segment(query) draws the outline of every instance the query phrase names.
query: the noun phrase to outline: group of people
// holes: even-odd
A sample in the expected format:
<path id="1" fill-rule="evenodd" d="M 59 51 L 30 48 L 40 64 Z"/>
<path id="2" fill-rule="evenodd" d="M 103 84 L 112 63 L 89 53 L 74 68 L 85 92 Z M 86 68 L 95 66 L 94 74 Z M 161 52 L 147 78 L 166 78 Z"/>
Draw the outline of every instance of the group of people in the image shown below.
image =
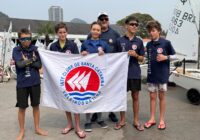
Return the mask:
<path id="1" fill-rule="evenodd" d="M 133 16 L 126 17 L 125 26 L 126 31 L 125 35 L 121 36 L 109 26 L 109 17 L 107 13 L 103 12 L 98 15 L 97 21 L 96 21 L 91 24 L 90 32 L 87 39 L 82 43 L 80 54 L 84 56 L 88 55 L 91 53 L 97 53 L 102 56 L 106 53 L 110 53 L 127 52 L 130 57 L 129 63 L 127 85 L 127 91 L 131 91 L 133 106 L 133 111 L 134 115 L 132 125 L 139 131 L 143 131 L 144 127 L 149 128 L 156 124 L 156 118 L 155 120 L 157 93 L 158 93 L 160 110 L 160 119 L 157 128 L 163 131 L 166 127 L 165 118 L 165 94 L 167 90 L 167 84 L 169 76 L 169 70 L 170 60 L 175 59 L 175 52 L 169 40 L 160 37 L 161 30 L 161 24 L 157 21 L 149 21 L 147 25 L 147 29 L 151 38 L 151 40 L 146 47 L 148 63 L 148 74 L 147 78 L 149 95 L 150 95 L 150 118 L 143 126 L 139 120 L 139 93 L 141 90 L 141 72 L 139 63 L 144 60 L 145 51 L 142 40 L 135 36 L 138 30 L 139 22 L 137 18 Z M 17 86 L 16 90 L 17 94 L 17 102 L 16 107 L 19 107 L 18 116 L 20 131 L 17 140 L 22 140 L 25 132 L 25 112 L 28 105 L 28 99 L 30 95 L 31 105 L 33 108 L 33 113 L 35 129 L 35 132 L 40 135 L 47 136 L 47 132 L 40 128 L 39 123 L 40 113 L 39 109 L 41 89 L 40 85 L 41 83 L 39 74 L 39 70 L 42 66 L 40 58 L 35 45 L 31 45 L 31 33 L 28 29 L 22 28 L 18 34 L 20 45 L 13 49 L 13 58 L 16 64 L 17 78 Z M 55 31 L 58 37 L 58 41 L 51 44 L 50 51 L 54 51 L 71 54 L 78 54 L 79 52 L 77 45 L 73 42 L 67 39 L 68 29 L 65 23 L 60 23 L 55 26 Z M 94 114 L 86 113 L 85 130 L 82 130 L 80 126 L 80 114 L 74 114 L 75 122 L 75 132 L 79 138 L 86 138 L 86 132 L 92 132 L 92 123 L 96 122 L 103 128 L 107 128 L 108 126 L 104 121 L 102 117 L 102 113 L 94 113 Z M 116 123 L 114 129 L 118 130 L 122 128 L 126 125 L 125 111 L 120 112 L 120 118 L 118 119 L 115 113 L 111 112 L 109 114 L 109 118 Z M 65 112 L 68 121 L 66 127 L 60 132 L 65 135 L 74 129 L 71 112 Z"/>

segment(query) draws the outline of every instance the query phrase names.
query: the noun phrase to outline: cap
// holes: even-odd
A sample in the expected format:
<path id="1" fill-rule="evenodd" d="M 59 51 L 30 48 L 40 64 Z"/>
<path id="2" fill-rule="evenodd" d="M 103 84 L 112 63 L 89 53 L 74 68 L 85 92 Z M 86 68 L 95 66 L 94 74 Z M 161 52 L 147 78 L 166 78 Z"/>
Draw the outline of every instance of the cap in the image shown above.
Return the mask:
<path id="1" fill-rule="evenodd" d="M 107 16 L 109 15 L 105 12 L 100 12 L 98 15 L 98 19 L 99 17 L 105 15 L 103 16 Z"/>

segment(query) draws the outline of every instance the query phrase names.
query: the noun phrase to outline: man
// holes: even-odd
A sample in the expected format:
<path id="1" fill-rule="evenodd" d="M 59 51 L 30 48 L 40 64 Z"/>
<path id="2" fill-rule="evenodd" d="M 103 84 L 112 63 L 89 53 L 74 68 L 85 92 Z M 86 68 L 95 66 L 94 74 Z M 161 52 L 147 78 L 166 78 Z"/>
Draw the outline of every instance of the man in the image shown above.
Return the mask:
<path id="1" fill-rule="evenodd" d="M 109 47 L 110 54 L 111 53 L 117 52 L 116 51 L 116 42 L 117 38 L 121 37 L 119 36 L 121 35 L 110 27 L 108 14 L 104 12 L 102 12 L 98 14 L 97 22 L 101 25 L 101 32 L 100 39 L 108 43 Z M 109 113 L 109 117 L 113 122 L 117 122 L 118 120 L 116 116 L 113 112 L 111 112 Z M 94 122 L 97 120 L 97 114 L 95 114 L 97 113 L 93 114 L 91 121 Z M 89 34 L 88 37 L 89 40 L 91 38 L 91 34 Z"/>
<path id="2" fill-rule="evenodd" d="M 139 119 L 139 92 L 141 89 L 141 70 L 138 62 L 142 62 L 144 60 L 144 56 L 145 52 L 144 53 L 144 48 L 142 40 L 136 37 L 136 33 L 138 29 L 139 23 L 138 19 L 137 18 L 133 16 L 129 16 L 125 21 L 126 34 L 122 37 L 120 37 L 117 41 L 117 52 L 126 52 L 127 50 L 129 57 L 130 55 L 129 67 L 128 72 L 127 91 L 131 91 L 132 98 L 133 104 L 133 111 L 134 115 L 133 120 L 133 126 L 139 131 L 143 131 L 144 129 L 144 127 L 140 124 Z M 125 126 L 125 112 L 120 112 L 120 122 L 117 123 L 115 127 L 116 130 L 118 130 Z"/>
<path id="3" fill-rule="evenodd" d="M 20 129 L 19 135 L 17 136 L 17 140 L 22 140 L 24 136 L 25 130 L 25 113 L 26 109 L 28 106 L 28 98 L 30 95 L 31 105 L 33 108 L 33 113 L 35 129 L 35 133 L 39 135 L 47 136 L 48 134 L 47 132 L 43 130 L 39 127 L 40 111 L 39 109 L 40 99 L 41 90 L 40 81 L 39 69 L 42 67 L 38 52 L 37 51 L 37 47 L 32 45 L 31 44 L 31 33 L 28 29 L 24 28 L 22 28 L 18 34 L 20 45 L 14 48 L 13 51 L 13 60 L 15 61 L 17 77 L 17 89 L 16 87 L 17 93 L 17 102 L 16 107 L 19 107 L 18 116 L 19 123 Z"/>

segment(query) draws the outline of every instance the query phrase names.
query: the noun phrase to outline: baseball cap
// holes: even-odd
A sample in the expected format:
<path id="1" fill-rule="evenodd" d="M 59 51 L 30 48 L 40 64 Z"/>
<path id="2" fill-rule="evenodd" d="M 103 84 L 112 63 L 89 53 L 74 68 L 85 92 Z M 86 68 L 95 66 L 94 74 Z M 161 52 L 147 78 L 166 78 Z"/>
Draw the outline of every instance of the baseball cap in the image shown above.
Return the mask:
<path id="1" fill-rule="evenodd" d="M 101 16 L 107 16 L 109 15 L 105 12 L 101 12 L 98 14 L 98 18 Z"/>

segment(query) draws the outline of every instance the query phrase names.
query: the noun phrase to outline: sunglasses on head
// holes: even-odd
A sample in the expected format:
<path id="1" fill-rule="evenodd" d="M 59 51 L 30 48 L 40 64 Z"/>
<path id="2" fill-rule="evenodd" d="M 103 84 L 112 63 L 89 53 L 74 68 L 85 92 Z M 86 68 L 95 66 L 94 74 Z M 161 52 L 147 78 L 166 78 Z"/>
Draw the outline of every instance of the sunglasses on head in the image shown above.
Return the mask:
<path id="1" fill-rule="evenodd" d="M 137 23 L 129 23 L 129 26 L 134 26 L 138 27 L 140 25 Z"/>
<path id="2" fill-rule="evenodd" d="M 20 38 L 18 39 L 22 42 L 31 41 L 32 38 L 30 37 L 23 37 L 25 38 Z"/>
<path id="3" fill-rule="evenodd" d="M 98 19 L 101 21 L 108 21 L 110 19 L 107 17 L 103 17 Z"/>

